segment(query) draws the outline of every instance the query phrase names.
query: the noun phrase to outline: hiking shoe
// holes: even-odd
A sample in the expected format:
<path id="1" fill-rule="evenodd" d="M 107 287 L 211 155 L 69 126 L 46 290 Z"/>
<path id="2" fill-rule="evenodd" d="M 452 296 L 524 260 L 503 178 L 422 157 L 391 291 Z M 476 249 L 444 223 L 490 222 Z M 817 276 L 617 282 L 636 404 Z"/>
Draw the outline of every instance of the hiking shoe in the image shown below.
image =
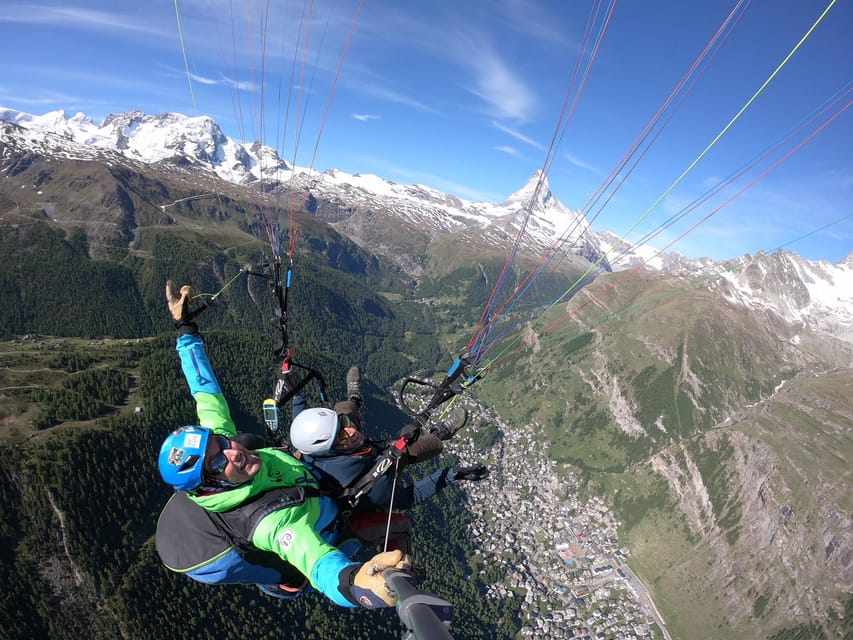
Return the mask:
<path id="1" fill-rule="evenodd" d="M 472 466 L 466 467 L 457 466 L 452 469 L 453 479 L 457 481 L 479 481 L 488 477 L 490 473 L 488 467 L 482 464 L 477 464 Z"/>
<path id="2" fill-rule="evenodd" d="M 361 382 L 361 372 L 359 366 L 351 366 L 347 372 L 346 377 L 347 399 L 361 407 L 362 403 Z"/>
<path id="3" fill-rule="evenodd" d="M 466 424 L 468 415 L 467 410 L 463 407 L 459 406 L 454 408 L 448 417 L 443 420 L 438 426 L 432 428 L 431 432 L 441 440 L 449 440 Z"/>

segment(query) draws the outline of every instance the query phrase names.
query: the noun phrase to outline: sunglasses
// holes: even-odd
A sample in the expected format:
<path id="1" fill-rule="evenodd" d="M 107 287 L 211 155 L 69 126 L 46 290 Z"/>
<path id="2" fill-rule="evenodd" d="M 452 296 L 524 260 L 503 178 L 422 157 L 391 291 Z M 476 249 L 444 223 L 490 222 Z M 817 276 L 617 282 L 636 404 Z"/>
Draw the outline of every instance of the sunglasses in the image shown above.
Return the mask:
<path id="1" fill-rule="evenodd" d="M 228 460 L 224 454 L 224 450 L 232 448 L 232 444 L 230 440 L 222 436 L 216 436 L 218 440 L 220 447 L 219 451 L 211 459 L 207 470 L 211 475 L 216 476 L 223 473 L 228 464 Z"/>
<path id="2" fill-rule="evenodd" d="M 348 416 L 344 415 L 339 415 L 339 422 L 338 431 L 335 443 L 333 447 L 335 449 L 341 450 L 346 448 L 349 441 L 350 437 L 346 429 L 351 427 L 352 423 Z"/>

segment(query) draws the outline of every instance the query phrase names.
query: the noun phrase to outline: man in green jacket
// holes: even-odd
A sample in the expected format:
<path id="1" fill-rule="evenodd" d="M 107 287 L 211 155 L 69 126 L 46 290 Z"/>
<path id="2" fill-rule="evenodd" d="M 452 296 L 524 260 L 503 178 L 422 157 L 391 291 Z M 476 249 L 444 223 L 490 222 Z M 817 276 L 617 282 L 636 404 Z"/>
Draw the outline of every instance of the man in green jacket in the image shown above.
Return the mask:
<path id="1" fill-rule="evenodd" d="M 394 606 L 397 596 L 388 590 L 381 573 L 386 568 L 408 569 L 411 560 L 398 550 L 378 554 L 364 564 L 353 562 L 336 547 L 344 524 L 335 501 L 320 490 L 317 481 L 306 466 L 283 451 L 268 448 L 251 451 L 232 439 L 237 433 L 229 408 L 208 359 L 196 324 L 191 320 L 188 307 L 194 293 L 191 287 L 183 286 L 178 294 L 169 281 L 166 286 L 167 301 L 179 333 L 176 347 L 180 357 L 182 369 L 196 404 L 199 425 L 180 427 L 166 438 L 159 453 L 159 468 L 163 479 L 204 509 L 233 538 L 263 551 L 271 551 L 298 569 L 316 589 L 340 606 L 372 608 Z"/>

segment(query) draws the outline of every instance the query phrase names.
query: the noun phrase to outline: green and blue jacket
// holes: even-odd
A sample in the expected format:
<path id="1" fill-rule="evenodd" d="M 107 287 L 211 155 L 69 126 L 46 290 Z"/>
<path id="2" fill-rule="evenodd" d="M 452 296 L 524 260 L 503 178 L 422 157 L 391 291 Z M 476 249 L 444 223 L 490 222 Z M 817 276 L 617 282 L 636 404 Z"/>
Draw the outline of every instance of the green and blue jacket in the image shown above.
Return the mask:
<path id="1" fill-rule="evenodd" d="M 261 458 L 261 469 L 249 482 L 231 489 L 189 496 L 193 501 L 209 512 L 226 514 L 253 503 L 273 490 L 289 490 L 280 492 L 293 496 L 292 487 L 303 488 L 302 498 L 281 502 L 282 506 L 254 513 L 255 520 L 248 529 L 252 545 L 259 550 L 271 551 L 294 566 L 308 578 L 312 586 L 340 606 L 354 607 L 346 579 L 357 565 L 334 546 L 340 514 L 334 500 L 327 496 L 316 496 L 319 489 L 317 481 L 306 466 L 285 452 L 275 449 L 261 449 L 253 452 Z M 199 425 L 228 438 L 235 436 L 237 432 L 227 403 L 207 357 L 202 339 L 199 335 L 187 334 L 179 337 L 176 345 L 184 375 L 196 404 Z"/>

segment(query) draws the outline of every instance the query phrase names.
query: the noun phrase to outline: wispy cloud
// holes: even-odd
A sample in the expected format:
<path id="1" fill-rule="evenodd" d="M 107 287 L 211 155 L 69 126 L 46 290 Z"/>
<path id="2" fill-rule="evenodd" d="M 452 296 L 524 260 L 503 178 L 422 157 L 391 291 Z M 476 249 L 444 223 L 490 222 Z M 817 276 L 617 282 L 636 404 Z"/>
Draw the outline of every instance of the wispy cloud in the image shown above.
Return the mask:
<path id="1" fill-rule="evenodd" d="M 225 77 L 225 82 L 231 87 L 240 91 L 251 91 L 255 90 L 255 85 L 250 81 L 235 81 L 234 79 Z"/>
<path id="2" fill-rule="evenodd" d="M 543 3 L 530 2 L 526 0 L 506 0 L 500 4 L 499 10 L 492 11 L 492 15 L 507 28 L 515 33 L 523 33 L 532 37 L 534 42 L 540 42 L 546 44 L 551 48 L 555 46 L 564 47 L 577 47 L 578 45 L 567 38 L 567 32 L 563 19 L 548 12 Z"/>
<path id="3" fill-rule="evenodd" d="M 518 74 L 495 53 L 485 41 L 481 41 L 481 45 L 468 52 L 465 61 L 472 74 L 471 85 L 465 88 L 486 103 L 486 112 L 497 118 L 518 122 L 524 122 L 530 119 L 537 103 L 534 93 Z"/>
<path id="4" fill-rule="evenodd" d="M 514 157 L 521 157 L 519 152 L 515 148 L 508 146 L 495 146 L 494 149 L 498 151 Z"/>
<path id="5" fill-rule="evenodd" d="M 466 199 L 477 201 L 493 201 L 497 199 L 493 194 L 489 194 L 479 190 L 473 189 L 470 186 L 459 183 L 431 173 L 408 170 L 398 167 L 393 171 L 407 181 L 421 183 L 428 185 L 445 193 L 455 193 Z"/>
<path id="6" fill-rule="evenodd" d="M 520 132 L 514 129 L 509 127 L 498 121 L 493 121 L 492 123 L 495 128 L 532 147 L 544 151 L 546 147 L 526 136 Z"/>
<path id="7" fill-rule="evenodd" d="M 0 22 L 36 25 L 56 26 L 113 32 L 117 30 L 145 35 L 163 35 L 164 31 L 149 19 L 145 20 L 113 12 L 65 6 L 53 6 L 42 4 L 15 4 L 0 7 Z"/>
<path id="8" fill-rule="evenodd" d="M 353 119 L 363 122 L 367 122 L 371 120 L 379 119 L 379 115 L 353 113 L 352 115 Z"/>
<path id="9" fill-rule="evenodd" d="M 17 104 L 39 106 L 54 105 L 60 107 L 66 107 L 70 104 L 75 104 L 80 100 L 76 97 L 65 93 L 52 92 L 48 91 L 38 96 L 21 94 L 16 90 L 11 89 L 7 87 L 0 86 L 0 104 Z"/>
<path id="10" fill-rule="evenodd" d="M 446 178 L 437 174 L 410 169 L 387 161 L 386 159 L 370 155 L 358 154 L 354 156 L 361 165 L 371 165 L 383 176 L 393 176 L 402 183 L 413 184 L 411 183 L 423 184 L 444 193 L 452 193 L 466 199 L 475 201 L 498 202 L 502 196 L 474 189 L 469 186 Z"/>
<path id="11" fill-rule="evenodd" d="M 192 82 L 207 86 L 225 86 L 242 91 L 254 91 L 259 90 L 258 85 L 253 83 L 249 80 L 237 80 L 222 74 L 217 77 L 213 77 L 200 74 L 196 72 L 190 72 L 189 76 Z M 174 78 L 185 80 L 187 76 L 187 71 L 183 68 L 179 68 L 167 65 L 158 65 L 165 77 Z"/>
<path id="12" fill-rule="evenodd" d="M 828 174 L 830 184 L 835 187 L 845 190 L 853 189 L 853 170 L 845 168 L 833 171 Z"/>
<path id="13" fill-rule="evenodd" d="M 195 82 L 205 85 L 217 85 L 222 84 L 226 82 L 225 80 L 219 80 L 202 76 L 194 73 L 190 73 L 190 78 Z"/>
<path id="14" fill-rule="evenodd" d="M 484 24 L 490 20 L 491 10 L 472 9 L 464 4 L 444 6 L 440 3 L 430 9 L 428 18 L 398 7 L 396 3 L 379 3 L 372 21 L 360 26 L 368 41 L 382 42 L 382 52 L 392 51 L 391 58 L 403 60 L 414 51 L 416 58 L 426 58 L 446 69 L 442 75 L 446 78 L 461 77 L 451 86 L 445 86 L 440 97 L 447 98 L 447 89 L 457 86 L 468 94 L 476 97 L 479 103 L 474 110 L 505 121 L 529 122 L 538 104 L 537 96 L 528 83 L 524 74 L 513 68 L 502 54 L 499 37 Z M 360 86 L 358 82 L 349 83 L 355 88 L 424 111 L 437 112 L 422 103 L 407 96 L 395 93 L 390 82 L 378 81 L 375 87 Z M 378 62 L 374 67 L 358 67 L 355 76 L 370 75 L 380 66 Z M 353 66 L 349 66 L 349 74 L 352 79 Z"/>
<path id="15" fill-rule="evenodd" d="M 416 99 L 398 92 L 380 84 L 368 82 L 360 82 L 356 83 L 348 83 L 364 93 L 378 99 L 407 107 L 423 113 L 437 113 L 434 108 Z"/>
<path id="16" fill-rule="evenodd" d="M 602 172 L 597 168 L 574 155 L 569 153 L 563 153 L 563 157 L 571 164 L 576 167 L 587 171 L 596 175 L 602 175 Z"/>
<path id="17" fill-rule="evenodd" d="M 66 109 L 95 107 L 106 104 L 113 105 L 119 108 L 130 108 L 143 94 L 169 96 L 174 95 L 171 83 L 167 81 L 170 76 L 185 79 L 185 73 L 173 71 L 156 77 L 133 73 L 103 72 L 96 68 L 84 68 L 48 65 L 31 67 L 25 66 L 7 67 L 11 78 L 20 78 L 23 73 L 36 80 L 27 84 L 13 79 L 7 87 L 7 100 L 11 102 L 13 93 L 19 95 L 14 100 L 22 104 L 47 105 L 55 102 L 58 106 Z M 30 87 L 28 96 L 18 88 L 8 88 L 22 85 Z M 65 87 L 63 90 L 50 87 Z M 128 100 L 127 94 L 133 96 Z"/>

